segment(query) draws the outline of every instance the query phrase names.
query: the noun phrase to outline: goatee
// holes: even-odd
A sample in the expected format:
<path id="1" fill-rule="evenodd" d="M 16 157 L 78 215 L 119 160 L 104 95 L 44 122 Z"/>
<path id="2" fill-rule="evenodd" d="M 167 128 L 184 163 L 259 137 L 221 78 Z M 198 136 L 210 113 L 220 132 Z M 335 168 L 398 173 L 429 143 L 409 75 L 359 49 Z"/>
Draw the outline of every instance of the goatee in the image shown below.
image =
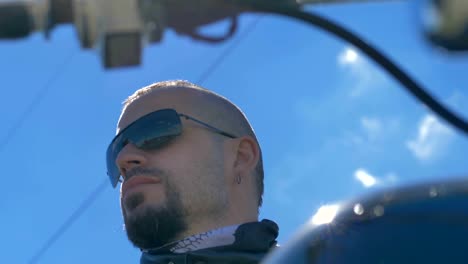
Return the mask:
<path id="1" fill-rule="evenodd" d="M 140 208 L 129 215 L 123 210 L 126 233 L 128 238 L 135 247 L 142 249 L 151 249 L 160 247 L 175 240 L 178 235 L 187 230 L 187 225 L 184 210 L 179 195 L 170 186 L 166 186 L 166 196 L 167 200 L 166 204 L 160 206 L 142 205 L 145 208 Z M 126 198 L 124 207 L 131 212 L 144 202 L 145 198 L 143 193 L 136 193 Z"/>

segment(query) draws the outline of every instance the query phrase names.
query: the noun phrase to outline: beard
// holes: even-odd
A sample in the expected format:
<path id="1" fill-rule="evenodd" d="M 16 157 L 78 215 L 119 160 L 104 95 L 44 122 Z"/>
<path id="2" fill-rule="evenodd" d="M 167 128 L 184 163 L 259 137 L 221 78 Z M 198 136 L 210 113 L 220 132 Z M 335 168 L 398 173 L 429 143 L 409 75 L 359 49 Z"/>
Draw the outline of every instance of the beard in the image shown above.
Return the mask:
<path id="1" fill-rule="evenodd" d="M 129 240 L 134 246 L 143 249 L 148 249 L 157 248 L 175 240 L 178 235 L 187 230 L 186 214 L 179 195 L 177 191 L 167 183 L 166 194 L 167 202 L 162 206 L 148 205 L 129 216 L 123 208 L 123 213 L 126 232 Z M 124 200 L 126 209 L 132 211 L 146 200 L 143 193 L 135 193 Z"/>

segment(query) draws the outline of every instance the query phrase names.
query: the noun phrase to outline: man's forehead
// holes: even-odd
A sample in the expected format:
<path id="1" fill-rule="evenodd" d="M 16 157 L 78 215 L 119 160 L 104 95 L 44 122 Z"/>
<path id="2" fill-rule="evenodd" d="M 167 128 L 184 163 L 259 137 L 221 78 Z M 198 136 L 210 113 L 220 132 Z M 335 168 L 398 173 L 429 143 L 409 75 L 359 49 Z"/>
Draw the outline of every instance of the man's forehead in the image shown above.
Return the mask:
<path id="1" fill-rule="evenodd" d="M 149 113 L 162 109 L 170 108 L 182 113 L 191 114 L 193 110 L 200 106 L 201 96 L 201 92 L 192 89 L 184 88 L 172 88 L 170 89 L 156 89 L 138 97 L 125 107 L 122 112 L 118 122 L 117 133 L 136 120 Z"/>

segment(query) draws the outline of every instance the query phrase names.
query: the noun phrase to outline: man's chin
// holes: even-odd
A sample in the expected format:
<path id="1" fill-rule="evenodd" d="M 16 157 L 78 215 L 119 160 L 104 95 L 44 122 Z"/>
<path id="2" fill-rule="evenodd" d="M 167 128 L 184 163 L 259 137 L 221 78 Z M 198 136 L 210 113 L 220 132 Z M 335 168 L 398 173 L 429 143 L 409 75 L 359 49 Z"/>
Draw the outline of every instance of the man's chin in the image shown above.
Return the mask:
<path id="1" fill-rule="evenodd" d="M 185 231 L 187 227 L 183 217 L 179 214 L 165 208 L 157 207 L 149 205 L 140 205 L 129 213 L 125 213 L 125 230 L 130 241 L 137 247 L 141 249 L 145 249 L 156 248 L 174 240 L 178 234 Z"/>
<path id="2" fill-rule="evenodd" d="M 128 194 L 122 201 L 122 206 L 126 232 L 129 239 L 135 246 L 141 249 L 147 249 L 159 247 L 167 243 L 172 241 L 187 229 L 186 217 L 187 213 L 182 204 L 178 192 L 166 192 L 163 197 L 153 193 L 145 193 L 141 192 Z"/>

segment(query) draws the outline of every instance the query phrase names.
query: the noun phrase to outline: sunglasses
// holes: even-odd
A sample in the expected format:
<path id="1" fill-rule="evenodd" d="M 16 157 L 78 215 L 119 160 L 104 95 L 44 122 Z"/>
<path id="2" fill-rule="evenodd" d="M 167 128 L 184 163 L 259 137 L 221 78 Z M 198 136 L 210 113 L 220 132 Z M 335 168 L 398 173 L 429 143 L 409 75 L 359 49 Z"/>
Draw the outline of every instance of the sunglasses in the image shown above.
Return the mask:
<path id="1" fill-rule="evenodd" d="M 116 159 L 121 150 L 130 143 L 143 150 L 154 150 L 163 148 L 168 143 L 174 139 L 182 133 L 182 125 L 180 117 L 193 121 L 207 128 L 213 132 L 231 138 L 237 138 L 232 134 L 223 131 L 210 125 L 190 116 L 176 112 L 174 109 L 163 109 L 148 114 L 136 120 L 123 130 L 117 134 L 108 147 L 106 155 L 107 163 L 107 173 L 110 179 L 112 185 L 114 189 L 121 180 L 120 170 L 116 164 Z"/>

